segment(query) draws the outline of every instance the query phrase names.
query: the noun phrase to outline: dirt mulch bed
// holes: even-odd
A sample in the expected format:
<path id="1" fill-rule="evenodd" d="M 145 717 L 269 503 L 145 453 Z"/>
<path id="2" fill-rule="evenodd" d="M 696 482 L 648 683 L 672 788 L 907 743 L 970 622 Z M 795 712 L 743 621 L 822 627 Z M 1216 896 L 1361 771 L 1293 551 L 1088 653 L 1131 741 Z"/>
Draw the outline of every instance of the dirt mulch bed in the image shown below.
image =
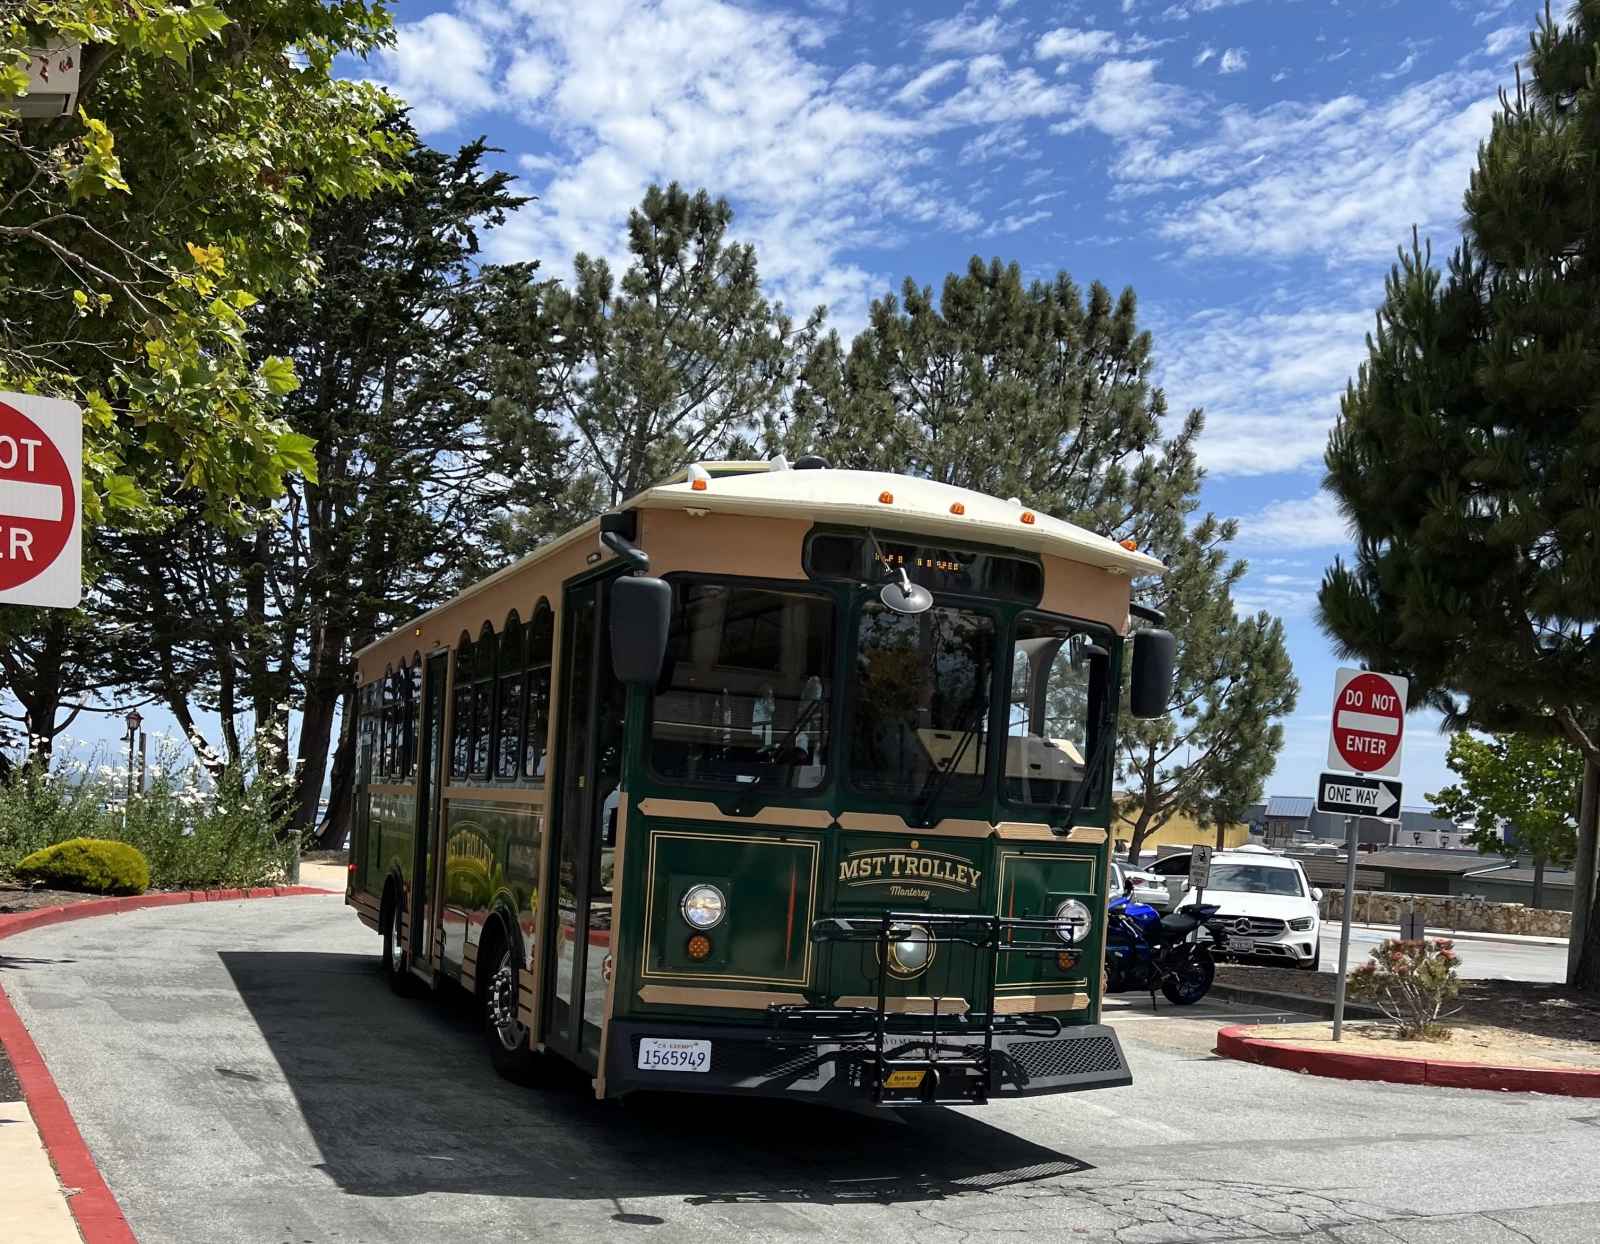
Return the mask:
<path id="1" fill-rule="evenodd" d="M 1451 1025 L 1493 1028 L 1542 1038 L 1591 1044 L 1600 1050 L 1600 996 L 1588 995 L 1562 985 L 1496 979 L 1462 980 L 1460 995 L 1453 1005 L 1460 1010 L 1450 1019 Z M 1243 988 L 1260 989 L 1332 1002 L 1336 977 L 1332 974 L 1239 965 L 1220 965 L 1216 977 L 1218 983 Z M 1425 1045 L 1427 1056 L 1442 1059 L 1454 1058 L 1449 1045 Z"/>
<path id="2" fill-rule="evenodd" d="M 10 884 L 0 884 L 0 915 L 30 911 L 47 907 L 60 906 L 102 898 L 102 895 L 42 888 L 26 888 Z"/>
<path id="3" fill-rule="evenodd" d="M 1330 1022 L 1318 1022 L 1255 1026 L 1243 1030 L 1246 1036 L 1292 1043 L 1298 1047 L 1342 1053 L 1558 1070 L 1600 1070 L 1600 1042 L 1556 1039 L 1491 1025 L 1451 1024 L 1451 1038 L 1445 1042 L 1400 1040 L 1393 1025 L 1364 1021 L 1346 1024 L 1340 1043 L 1333 1043 Z"/>

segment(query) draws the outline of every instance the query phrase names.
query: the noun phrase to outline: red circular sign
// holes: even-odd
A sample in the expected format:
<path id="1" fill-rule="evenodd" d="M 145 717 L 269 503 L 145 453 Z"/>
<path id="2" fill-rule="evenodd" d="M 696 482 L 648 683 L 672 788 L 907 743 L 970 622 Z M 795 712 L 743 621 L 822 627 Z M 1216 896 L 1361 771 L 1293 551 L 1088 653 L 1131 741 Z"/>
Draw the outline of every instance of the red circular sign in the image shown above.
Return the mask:
<path id="1" fill-rule="evenodd" d="M 1398 754 L 1403 734 L 1405 702 L 1388 679 L 1373 673 L 1363 673 L 1350 680 L 1339 693 L 1333 712 L 1333 736 L 1336 748 L 1350 769 L 1360 772 L 1371 772 L 1385 768 Z"/>
<path id="2" fill-rule="evenodd" d="M 0 591 L 15 588 L 46 570 L 63 551 L 73 531 L 77 489 L 64 459 L 50 439 L 33 420 L 6 403 L 0 402 Z"/>

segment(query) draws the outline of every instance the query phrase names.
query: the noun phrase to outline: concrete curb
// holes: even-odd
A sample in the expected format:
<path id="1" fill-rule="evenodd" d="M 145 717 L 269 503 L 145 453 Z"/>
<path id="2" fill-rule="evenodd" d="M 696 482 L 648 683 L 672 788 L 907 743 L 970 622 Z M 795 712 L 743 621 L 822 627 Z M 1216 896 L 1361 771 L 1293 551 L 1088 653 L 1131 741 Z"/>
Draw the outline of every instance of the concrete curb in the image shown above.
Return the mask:
<path id="1" fill-rule="evenodd" d="M 1312 1017 L 1332 1019 L 1334 1011 L 1333 1001 L 1261 989 L 1217 983 L 1213 985 L 1210 994 L 1228 1001 L 1305 1014 Z M 1384 1014 L 1380 1010 L 1346 1001 L 1345 1016 L 1352 1019 L 1382 1019 Z"/>
<path id="2" fill-rule="evenodd" d="M 1531 1092 L 1574 1097 L 1600 1098 L 1600 1070 L 1527 1068 L 1320 1050 L 1245 1034 L 1243 1025 L 1220 1029 L 1215 1050 L 1219 1055 L 1269 1067 L 1332 1078 L 1511 1092 Z"/>
<path id="3" fill-rule="evenodd" d="M 37 1130 L 67 1196 L 67 1204 L 86 1244 L 138 1244 L 117 1202 L 103 1178 L 40 1052 L 0 985 L 0 1040 L 14 1069 Z M 0 915 L 0 939 L 30 929 L 68 921 L 140 909 L 203 902 L 338 893 L 309 885 L 153 894 L 107 899 Z"/>

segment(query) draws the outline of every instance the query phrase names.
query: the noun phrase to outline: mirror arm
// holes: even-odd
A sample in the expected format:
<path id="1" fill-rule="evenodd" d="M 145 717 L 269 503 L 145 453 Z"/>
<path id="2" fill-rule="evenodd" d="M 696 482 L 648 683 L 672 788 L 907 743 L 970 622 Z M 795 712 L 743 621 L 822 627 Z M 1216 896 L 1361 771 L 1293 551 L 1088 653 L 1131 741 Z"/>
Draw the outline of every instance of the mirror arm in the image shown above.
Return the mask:
<path id="1" fill-rule="evenodd" d="M 1162 611 L 1140 603 L 1134 602 L 1129 604 L 1129 612 L 1132 617 L 1148 622 L 1157 627 L 1164 627 L 1166 620 L 1165 615 Z"/>
<path id="2" fill-rule="evenodd" d="M 635 570 L 642 573 L 648 572 L 650 565 L 649 555 L 619 532 L 615 531 L 603 530 L 600 535 L 601 544 L 631 563 Z"/>

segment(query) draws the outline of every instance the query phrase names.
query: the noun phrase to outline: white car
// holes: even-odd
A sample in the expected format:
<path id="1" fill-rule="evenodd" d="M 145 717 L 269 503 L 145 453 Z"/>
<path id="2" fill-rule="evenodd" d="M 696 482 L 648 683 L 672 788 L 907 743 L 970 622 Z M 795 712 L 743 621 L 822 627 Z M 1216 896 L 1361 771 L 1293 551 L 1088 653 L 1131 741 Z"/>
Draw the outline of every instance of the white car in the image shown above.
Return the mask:
<path id="1" fill-rule="evenodd" d="M 1114 899 L 1124 893 L 1127 880 L 1133 881 L 1132 899 L 1164 911 L 1168 909 L 1171 897 L 1163 879 L 1150 872 L 1113 861 L 1110 865 L 1110 899 Z"/>
<path id="2" fill-rule="evenodd" d="M 1299 862 L 1259 846 L 1247 846 L 1214 854 L 1203 901 L 1220 907 L 1209 928 L 1217 931 L 1213 953 L 1219 957 L 1316 971 L 1320 965 L 1320 889 L 1310 886 Z M 1185 851 L 1156 861 L 1148 870 L 1159 876 L 1188 875 L 1192 856 Z M 1180 906 L 1195 901 L 1195 892 L 1188 888 Z"/>

